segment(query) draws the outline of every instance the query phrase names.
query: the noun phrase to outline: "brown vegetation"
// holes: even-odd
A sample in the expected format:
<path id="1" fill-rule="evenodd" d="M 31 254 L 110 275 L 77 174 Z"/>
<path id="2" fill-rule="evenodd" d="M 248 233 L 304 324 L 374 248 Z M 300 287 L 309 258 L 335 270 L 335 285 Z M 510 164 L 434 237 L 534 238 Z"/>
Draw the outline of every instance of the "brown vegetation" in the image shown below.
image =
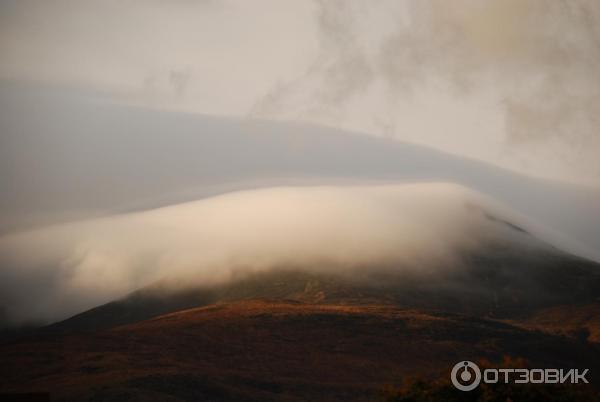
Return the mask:
<path id="1" fill-rule="evenodd" d="M 55 400 L 225 400 L 272 401 L 331 400 L 364 401 L 378 399 L 385 384 L 400 384 L 402 379 L 419 375 L 433 380 L 461 359 L 477 360 L 483 358 L 496 361 L 504 355 L 523 356 L 536 367 L 589 367 L 594 374 L 599 372 L 600 352 L 596 344 L 520 328 L 496 321 L 444 313 L 430 313 L 382 305 L 347 306 L 341 305 L 323 305 L 288 301 L 248 300 L 234 303 L 224 303 L 172 313 L 138 323 L 90 333 L 40 336 L 0 345 L 0 391 L 50 391 Z"/>

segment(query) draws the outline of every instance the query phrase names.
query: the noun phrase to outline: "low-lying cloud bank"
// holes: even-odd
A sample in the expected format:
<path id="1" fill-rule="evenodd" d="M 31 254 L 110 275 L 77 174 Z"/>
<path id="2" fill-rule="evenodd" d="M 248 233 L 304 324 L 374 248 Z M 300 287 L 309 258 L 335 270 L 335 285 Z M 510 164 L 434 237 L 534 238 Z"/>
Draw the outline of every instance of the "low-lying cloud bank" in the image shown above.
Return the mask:
<path id="1" fill-rule="evenodd" d="M 130 291 L 166 277 L 179 278 L 204 284 L 225 281 L 234 274 L 286 267 L 332 272 L 375 267 L 400 270 L 449 269 L 460 265 L 460 255 L 506 236 L 508 227 L 486 217 L 484 211 L 494 210 L 483 196 L 459 186 L 442 183 L 423 183 L 386 186 L 273 188 L 232 193 L 188 203 L 142 212 L 55 226 L 0 238 L 0 303 L 6 324 L 55 321 L 125 294 Z"/>

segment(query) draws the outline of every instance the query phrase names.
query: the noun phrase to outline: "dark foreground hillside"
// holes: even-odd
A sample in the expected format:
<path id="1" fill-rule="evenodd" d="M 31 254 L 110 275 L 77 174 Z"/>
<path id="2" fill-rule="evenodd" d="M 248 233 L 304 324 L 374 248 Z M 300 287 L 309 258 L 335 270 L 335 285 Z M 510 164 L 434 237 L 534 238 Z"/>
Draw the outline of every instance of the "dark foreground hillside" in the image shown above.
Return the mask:
<path id="1" fill-rule="evenodd" d="M 416 375 L 432 379 L 443 377 L 457 361 L 465 359 L 498 361 L 507 356 L 525 358 L 532 367 L 590 367 L 592 384 L 599 384 L 593 374 L 600 373 L 600 351 L 598 345 L 585 340 L 524 329 L 496 321 L 446 313 L 428 313 L 384 305 L 342 306 L 258 299 L 231 303 L 223 303 L 178 312 L 137 323 L 89 333 L 38 336 L 0 345 L 0 392 L 48 391 L 54 400 L 89 401 L 167 400 L 248 401 L 357 401 L 380 400 L 382 389 Z"/>

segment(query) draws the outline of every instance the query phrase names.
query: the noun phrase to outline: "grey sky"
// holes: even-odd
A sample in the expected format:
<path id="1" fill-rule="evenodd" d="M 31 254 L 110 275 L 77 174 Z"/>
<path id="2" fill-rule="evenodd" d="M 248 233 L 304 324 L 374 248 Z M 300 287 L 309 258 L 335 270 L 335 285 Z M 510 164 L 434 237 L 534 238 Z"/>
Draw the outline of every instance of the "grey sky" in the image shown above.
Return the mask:
<path id="1" fill-rule="evenodd" d="M 430 145 L 443 150 L 480 159 L 529 174 L 597 185 L 600 181 L 600 137 L 598 133 L 600 110 L 600 35 L 598 25 L 600 6 L 594 1 L 578 0 L 569 2 L 532 0 L 483 1 L 465 0 L 450 3 L 443 1 L 273 1 L 81 1 L 3 0 L 0 5 L 0 80 L 38 82 L 56 86 L 98 91 L 108 94 L 116 101 L 210 114 L 298 120 L 330 125 Z"/>

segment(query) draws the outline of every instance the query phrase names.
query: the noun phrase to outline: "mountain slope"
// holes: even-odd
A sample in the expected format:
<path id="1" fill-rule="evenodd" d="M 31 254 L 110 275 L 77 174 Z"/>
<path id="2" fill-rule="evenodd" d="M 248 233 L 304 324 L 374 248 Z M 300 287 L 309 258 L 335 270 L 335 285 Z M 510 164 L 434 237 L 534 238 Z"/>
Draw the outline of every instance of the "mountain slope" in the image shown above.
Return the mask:
<path id="1" fill-rule="evenodd" d="M 94 330 L 132 323 L 170 312 L 214 303 L 259 298 L 339 305 L 354 305 L 381 304 L 504 319 L 522 319 L 549 309 L 569 306 L 573 309 L 586 305 L 597 305 L 600 292 L 600 265 L 540 244 L 536 247 L 513 244 L 464 255 L 461 268 L 441 273 L 437 271 L 411 272 L 393 271 L 388 268 L 366 267 L 347 273 L 325 273 L 314 270 L 283 268 L 241 275 L 221 285 L 187 285 L 165 280 L 135 292 L 123 298 L 85 312 L 46 328 L 53 331 Z"/>

